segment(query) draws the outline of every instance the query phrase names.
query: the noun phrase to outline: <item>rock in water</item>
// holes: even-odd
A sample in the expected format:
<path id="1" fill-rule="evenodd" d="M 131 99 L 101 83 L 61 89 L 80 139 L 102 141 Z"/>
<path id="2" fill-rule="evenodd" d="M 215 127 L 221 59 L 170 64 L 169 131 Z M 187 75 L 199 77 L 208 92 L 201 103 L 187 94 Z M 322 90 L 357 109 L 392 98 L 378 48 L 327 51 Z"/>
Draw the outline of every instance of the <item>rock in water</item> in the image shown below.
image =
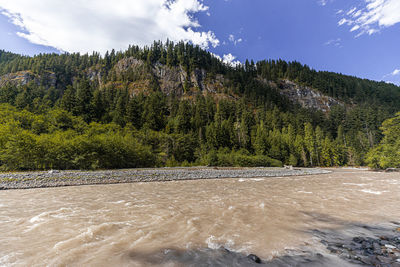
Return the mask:
<path id="1" fill-rule="evenodd" d="M 400 172 L 400 168 L 388 168 L 384 171 L 387 172 Z"/>
<path id="2" fill-rule="evenodd" d="M 251 254 L 246 257 L 248 258 L 252 261 L 256 263 L 260 264 L 262 263 L 261 259 L 257 256 L 253 254 Z"/>

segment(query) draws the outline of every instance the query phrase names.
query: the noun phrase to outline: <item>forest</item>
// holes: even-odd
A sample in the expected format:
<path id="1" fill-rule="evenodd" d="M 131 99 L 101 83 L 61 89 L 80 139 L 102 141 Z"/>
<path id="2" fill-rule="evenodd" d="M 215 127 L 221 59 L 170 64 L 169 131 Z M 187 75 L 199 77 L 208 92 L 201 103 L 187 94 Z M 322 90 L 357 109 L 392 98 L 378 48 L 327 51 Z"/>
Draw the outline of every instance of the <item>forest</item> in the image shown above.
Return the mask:
<path id="1" fill-rule="evenodd" d="M 373 168 L 400 167 L 400 114 L 400 88 L 392 84 L 372 81 L 330 72 L 316 71 L 301 63 L 272 60 L 256 62 L 248 61 L 236 66 L 223 63 L 219 58 L 197 46 L 185 42 L 156 42 L 150 47 L 131 46 L 125 51 L 111 51 L 102 56 L 98 54 L 42 54 L 31 57 L 0 51 L 0 169 L 6 170 L 89 169 L 101 169 L 176 166 L 281 166 L 285 164 L 304 167 L 325 166 L 357 166 L 369 164 Z M 343 103 L 332 107 L 328 112 L 305 108 L 291 101 L 280 93 L 279 82 L 288 80 L 314 89 Z"/>

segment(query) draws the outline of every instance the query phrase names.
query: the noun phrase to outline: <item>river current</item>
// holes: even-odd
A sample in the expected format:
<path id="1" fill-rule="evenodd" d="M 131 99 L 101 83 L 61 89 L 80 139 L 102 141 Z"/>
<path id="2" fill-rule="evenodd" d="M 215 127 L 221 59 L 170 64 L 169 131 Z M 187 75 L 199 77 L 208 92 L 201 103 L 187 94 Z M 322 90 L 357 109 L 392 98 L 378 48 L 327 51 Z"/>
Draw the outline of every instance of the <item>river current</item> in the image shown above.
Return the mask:
<path id="1" fill-rule="evenodd" d="M 335 229 L 354 231 L 351 226 L 359 224 L 378 225 L 400 220 L 400 173 L 381 173 L 355 169 L 334 169 L 332 173 L 308 176 L 280 177 L 245 179 L 228 179 L 84 186 L 0 191 L 0 266 L 171 266 L 202 265 L 215 266 L 246 265 L 239 257 L 235 260 L 219 251 L 225 248 L 240 255 L 255 254 L 266 261 L 286 255 L 290 251 L 299 251 L 305 248 L 324 253 L 324 248 L 313 234 L 314 230 Z"/>

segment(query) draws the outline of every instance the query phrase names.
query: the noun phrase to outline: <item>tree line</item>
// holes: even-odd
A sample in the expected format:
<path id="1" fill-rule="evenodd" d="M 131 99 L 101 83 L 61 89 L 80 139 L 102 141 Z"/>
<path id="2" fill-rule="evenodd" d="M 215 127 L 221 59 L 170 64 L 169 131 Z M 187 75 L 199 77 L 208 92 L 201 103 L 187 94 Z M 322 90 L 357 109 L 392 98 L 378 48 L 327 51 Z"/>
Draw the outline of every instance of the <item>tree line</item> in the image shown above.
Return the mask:
<path id="1" fill-rule="evenodd" d="M 103 57 L 96 53 L 91 55 L 69 54 L 46 54 L 30 57 L 0 51 L 0 74 L 29 70 L 40 78 L 25 84 L 6 83 L 0 88 L 1 118 L 0 167 L 7 170 L 25 169 L 118 168 L 190 165 L 247 166 L 279 166 L 285 164 L 300 166 L 334 166 L 371 164 L 377 167 L 385 167 L 394 164 L 382 162 L 370 155 L 384 155 L 389 147 L 397 147 L 388 141 L 386 126 L 380 127 L 383 122 L 399 110 L 400 88 L 395 86 L 327 72 L 318 72 L 296 62 L 272 61 L 250 62 L 234 67 L 225 64 L 208 52 L 188 43 L 156 42 L 150 47 L 131 46 L 126 51 L 106 53 Z M 290 101 L 279 93 L 279 89 L 262 82 L 263 79 L 276 82 L 286 79 L 315 88 L 326 94 L 342 100 L 347 105 L 334 107 L 327 115 L 317 110 L 305 109 Z M 152 72 L 157 65 L 181 68 L 189 77 L 186 85 L 191 90 L 186 90 L 183 96 L 163 92 L 159 82 Z M 205 80 L 212 80 L 219 74 L 225 79 L 223 88 L 214 93 L 206 93 L 194 87 L 190 75 L 199 68 L 206 72 Z M 121 59 L 135 58 L 145 63 L 141 70 L 117 71 L 116 66 Z M 131 84 L 138 81 L 146 81 L 145 89 L 137 93 L 132 93 Z M 48 72 L 54 73 L 57 81 L 54 85 L 44 78 Z M 101 73 L 100 80 L 92 79 L 89 74 L 94 69 Z M 374 148 L 383 153 L 367 153 Z"/>

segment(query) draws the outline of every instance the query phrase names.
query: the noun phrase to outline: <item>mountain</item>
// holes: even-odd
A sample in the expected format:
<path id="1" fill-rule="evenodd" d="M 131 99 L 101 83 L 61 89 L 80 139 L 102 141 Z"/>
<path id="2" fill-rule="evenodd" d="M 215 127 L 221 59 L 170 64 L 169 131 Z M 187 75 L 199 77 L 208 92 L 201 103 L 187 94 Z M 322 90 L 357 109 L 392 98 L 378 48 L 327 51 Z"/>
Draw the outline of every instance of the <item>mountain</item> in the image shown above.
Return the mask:
<path id="1" fill-rule="evenodd" d="M 116 168 L 183 165 L 260 166 L 287 164 L 301 166 L 327 166 L 360 165 L 365 163 L 366 154 L 382 140 L 381 123 L 400 110 L 400 88 L 394 85 L 328 72 L 316 71 L 297 62 L 286 62 L 282 60 L 252 61 L 236 66 L 227 65 L 209 52 L 187 43 L 156 42 L 150 47 L 131 46 L 124 52 L 111 51 L 102 56 L 96 52 L 91 55 L 69 54 L 42 54 L 32 57 L 0 51 L 0 97 L 1 109 L 0 165 L 3 169 L 94 168 Z"/>

